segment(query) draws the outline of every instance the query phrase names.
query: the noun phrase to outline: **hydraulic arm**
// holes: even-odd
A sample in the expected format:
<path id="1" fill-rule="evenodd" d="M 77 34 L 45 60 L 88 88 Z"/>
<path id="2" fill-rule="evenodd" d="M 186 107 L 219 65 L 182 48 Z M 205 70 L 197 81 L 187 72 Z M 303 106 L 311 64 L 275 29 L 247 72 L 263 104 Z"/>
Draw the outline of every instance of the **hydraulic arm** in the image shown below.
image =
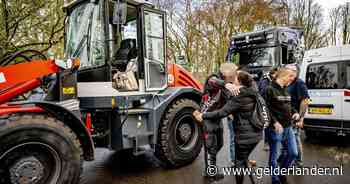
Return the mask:
<path id="1" fill-rule="evenodd" d="M 55 63 L 53 60 L 35 60 L 35 61 L 20 63 L 21 64 L 9 65 L 4 67 L 0 67 L 0 105 L 8 101 L 21 94 L 25 93 L 38 87 L 41 85 L 41 78 L 48 75 L 56 73 L 59 71 L 59 67 Z"/>

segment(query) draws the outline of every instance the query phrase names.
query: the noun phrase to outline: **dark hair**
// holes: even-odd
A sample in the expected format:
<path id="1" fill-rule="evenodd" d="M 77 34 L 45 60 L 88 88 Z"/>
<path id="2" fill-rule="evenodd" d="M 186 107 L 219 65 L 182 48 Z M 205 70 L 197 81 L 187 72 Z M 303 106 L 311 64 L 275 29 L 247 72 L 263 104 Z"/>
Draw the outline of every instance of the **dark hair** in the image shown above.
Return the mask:
<path id="1" fill-rule="evenodd" d="M 271 68 L 270 72 L 269 70 L 270 75 L 276 74 L 278 72 L 279 68 L 278 67 L 274 67 L 272 68 Z"/>
<path id="2" fill-rule="evenodd" d="M 248 72 L 242 71 L 238 71 L 237 78 L 241 85 L 242 85 L 249 88 L 250 87 L 253 85 L 253 78 Z"/>

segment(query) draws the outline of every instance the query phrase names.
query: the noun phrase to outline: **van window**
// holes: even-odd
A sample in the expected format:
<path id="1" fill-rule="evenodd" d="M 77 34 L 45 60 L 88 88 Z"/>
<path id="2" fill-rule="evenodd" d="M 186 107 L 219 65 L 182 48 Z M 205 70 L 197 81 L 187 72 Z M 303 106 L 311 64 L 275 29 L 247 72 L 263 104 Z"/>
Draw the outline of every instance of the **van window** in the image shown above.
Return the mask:
<path id="1" fill-rule="evenodd" d="M 340 86 L 345 89 L 350 89 L 350 61 L 344 61 L 342 62 L 341 62 L 340 66 L 339 66 L 341 70 L 341 71 L 340 78 L 341 76 L 340 81 L 342 82 L 343 86 Z"/>
<path id="2" fill-rule="evenodd" d="M 338 67 L 338 63 L 327 63 L 325 64 L 313 64 L 308 66 L 306 76 L 306 82 L 309 89 L 336 89 L 340 88 L 339 74 Z"/>

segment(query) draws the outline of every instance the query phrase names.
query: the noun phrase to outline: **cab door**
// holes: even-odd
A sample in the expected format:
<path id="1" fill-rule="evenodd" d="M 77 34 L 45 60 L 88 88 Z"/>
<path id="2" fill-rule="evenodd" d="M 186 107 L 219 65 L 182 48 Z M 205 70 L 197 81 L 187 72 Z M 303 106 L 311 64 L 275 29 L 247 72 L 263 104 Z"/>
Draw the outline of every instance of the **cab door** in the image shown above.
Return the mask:
<path id="1" fill-rule="evenodd" d="M 157 91 L 165 89 L 167 86 L 167 74 L 166 51 L 166 38 L 165 40 L 166 32 L 165 19 L 166 17 L 165 12 L 153 9 L 141 5 L 140 11 L 141 15 L 142 36 L 143 54 L 145 77 L 145 87 L 146 91 Z"/>

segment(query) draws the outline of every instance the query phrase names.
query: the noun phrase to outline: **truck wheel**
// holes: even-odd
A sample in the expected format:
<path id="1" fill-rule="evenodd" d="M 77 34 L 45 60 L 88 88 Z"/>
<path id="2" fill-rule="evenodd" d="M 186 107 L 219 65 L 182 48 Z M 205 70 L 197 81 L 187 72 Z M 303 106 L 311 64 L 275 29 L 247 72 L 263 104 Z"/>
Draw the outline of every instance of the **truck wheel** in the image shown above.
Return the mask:
<path id="1" fill-rule="evenodd" d="M 167 167 L 174 168 L 186 165 L 194 161 L 200 152 L 202 145 L 202 131 L 196 122 L 192 114 L 194 110 L 199 108 L 198 104 L 194 101 L 189 99 L 181 99 L 176 101 L 172 104 L 166 112 L 159 126 L 157 144 L 155 153 L 158 158 L 165 163 Z"/>
<path id="2" fill-rule="evenodd" d="M 82 153 L 79 141 L 71 129 L 66 126 L 59 120 L 43 115 L 14 115 L 4 119 L 0 119 L 0 184 L 74 184 L 78 183 L 82 166 Z"/>

